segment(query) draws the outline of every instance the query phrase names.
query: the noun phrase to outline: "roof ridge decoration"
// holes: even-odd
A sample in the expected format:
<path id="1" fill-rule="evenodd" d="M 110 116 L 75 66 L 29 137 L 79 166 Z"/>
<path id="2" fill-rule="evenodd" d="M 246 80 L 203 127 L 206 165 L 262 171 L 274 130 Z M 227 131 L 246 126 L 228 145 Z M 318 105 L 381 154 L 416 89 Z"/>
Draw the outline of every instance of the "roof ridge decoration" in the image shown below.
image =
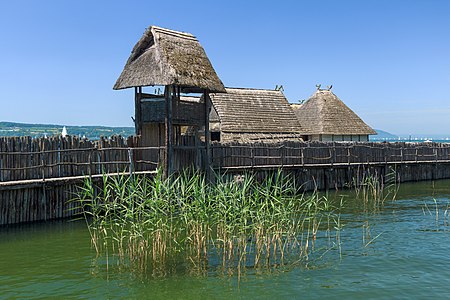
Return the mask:
<path id="1" fill-rule="evenodd" d="M 193 35 L 190 33 L 172 30 L 157 26 L 152 26 L 152 27 L 155 32 L 159 32 L 163 33 L 177 37 L 189 39 L 191 39 L 195 41 L 197 41 L 197 38 Z"/>
<path id="2" fill-rule="evenodd" d="M 225 87 L 226 91 L 229 93 L 233 92 L 244 93 L 258 93 L 258 92 L 262 93 L 266 93 L 283 94 L 284 95 L 282 91 L 270 89 L 249 88 L 244 88 L 238 87 L 240 88 L 234 87 Z"/>
<path id="3" fill-rule="evenodd" d="M 133 48 L 130 56 L 125 65 L 124 69 L 114 85 L 113 89 L 123 89 L 133 87 L 163 85 L 168 85 L 175 84 L 183 87 L 192 88 L 199 90 L 207 90 L 213 92 L 224 92 L 225 90 L 223 85 L 216 73 L 203 48 L 194 35 L 187 33 L 155 26 L 151 26 L 145 31 L 143 35 Z"/>

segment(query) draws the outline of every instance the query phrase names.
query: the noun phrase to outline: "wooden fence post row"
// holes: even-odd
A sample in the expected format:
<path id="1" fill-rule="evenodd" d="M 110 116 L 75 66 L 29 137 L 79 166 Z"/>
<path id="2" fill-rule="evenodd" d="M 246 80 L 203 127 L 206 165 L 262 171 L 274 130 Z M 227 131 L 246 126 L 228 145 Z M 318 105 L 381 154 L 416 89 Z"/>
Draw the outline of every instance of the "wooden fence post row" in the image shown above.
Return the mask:
<path id="1" fill-rule="evenodd" d="M 315 165 L 328 165 L 331 167 L 335 165 L 342 165 L 380 163 L 386 164 L 391 163 L 409 163 L 450 161 L 450 144 L 426 143 L 376 143 L 368 142 L 364 143 L 314 142 L 287 142 L 275 144 L 273 143 L 257 143 L 245 144 L 234 142 L 223 144 L 213 144 L 213 168 L 246 167 L 252 168 L 256 166 L 265 166 L 282 167 L 286 165 L 304 167 Z"/>
<path id="2" fill-rule="evenodd" d="M 13 137 L 0 137 L 0 182 L 78 176 L 100 174 L 104 172 L 132 172 L 136 170 L 150 170 L 155 169 L 159 162 L 160 147 L 138 147 L 140 138 L 134 137 L 124 138 L 120 137 L 102 138 L 96 142 L 71 136 L 64 137 L 56 136 L 47 138 Z M 141 157 L 141 153 L 148 154 Z"/>
<path id="3" fill-rule="evenodd" d="M 139 137 L 117 137 L 105 138 L 95 141 L 68 136 L 64 137 L 55 136 L 47 138 L 13 137 L 0 137 L 0 182 L 100 174 L 104 172 L 115 173 L 153 170 L 162 163 L 166 151 L 165 147 L 141 147 Z M 317 165 L 328 165 L 332 167 L 338 165 L 381 163 L 413 163 L 450 161 L 450 144 L 424 143 L 354 143 L 322 142 L 244 143 L 231 142 L 233 143 L 213 143 L 211 147 L 211 167 L 216 168 L 228 168 L 281 167 L 290 166 L 305 167 Z M 204 144 L 194 143 L 187 137 L 179 145 L 175 145 L 172 165 L 175 171 L 192 166 L 202 169 L 206 152 Z"/>

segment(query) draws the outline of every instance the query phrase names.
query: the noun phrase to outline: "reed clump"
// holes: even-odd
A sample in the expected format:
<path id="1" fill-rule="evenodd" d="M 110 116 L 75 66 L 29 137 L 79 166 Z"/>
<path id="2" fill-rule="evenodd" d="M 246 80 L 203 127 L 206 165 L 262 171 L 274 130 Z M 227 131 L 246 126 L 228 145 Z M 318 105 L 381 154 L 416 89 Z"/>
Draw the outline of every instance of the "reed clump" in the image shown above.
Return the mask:
<path id="1" fill-rule="evenodd" d="M 396 170 L 391 167 L 385 176 L 381 176 L 375 171 L 374 173 L 368 172 L 363 172 L 361 177 L 355 177 L 349 187 L 355 189 L 356 199 L 362 200 L 362 203 L 366 211 L 377 211 L 382 208 L 386 200 L 395 200 L 398 192 L 399 186 Z"/>
<path id="2" fill-rule="evenodd" d="M 240 181 L 228 176 L 217 176 L 211 184 L 200 172 L 187 172 L 165 179 L 159 173 L 154 178 L 127 175 L 112 177 L 104 176 L 102 182 L 96 185 L 88 178 L 76 197 L 84 214 L 94 247 L 98 255 L 105 255 L 109 258 L 108 265 L 114 264 L 158 276 L 162 276 L 179 269 L 204 275 L 214 269 L 225 274 L 241 274 L 250 268 L 258 270 L 268 269 L 294 262 L 304 262 L 312 259 L 315 253 L 339 246 L 338 234 L 332 234 L 340 228 L 336 209 L 326 197 L 314 192 L 309 194 L 301 193 L 301 188 L 292 177 L 276 172 L 261 182 L 257 182 L 253 176 L 245 174 Z"/>

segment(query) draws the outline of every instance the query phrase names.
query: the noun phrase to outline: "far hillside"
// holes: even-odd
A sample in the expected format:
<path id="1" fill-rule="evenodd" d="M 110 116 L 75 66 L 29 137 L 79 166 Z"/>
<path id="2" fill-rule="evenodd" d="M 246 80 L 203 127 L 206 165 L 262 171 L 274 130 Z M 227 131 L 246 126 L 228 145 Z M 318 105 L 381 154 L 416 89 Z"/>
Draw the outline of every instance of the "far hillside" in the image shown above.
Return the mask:
<path id="1" fill-rule="evenodd" d="M 56 135 L 61 134 L 64 125 L 44 124 L 31 124 L 8 122 L 0 122 L 0 136 L 24 136 L 39 137 Z M 91 140 L 96 140 L 103 136 L 107 137 L 115 135 L 119 135 L 127 137 L 134 134 L 134 127 L 116 127 L 94 126 L 66 126 L 67 134 L 81 137 L 85 137 Z"/>

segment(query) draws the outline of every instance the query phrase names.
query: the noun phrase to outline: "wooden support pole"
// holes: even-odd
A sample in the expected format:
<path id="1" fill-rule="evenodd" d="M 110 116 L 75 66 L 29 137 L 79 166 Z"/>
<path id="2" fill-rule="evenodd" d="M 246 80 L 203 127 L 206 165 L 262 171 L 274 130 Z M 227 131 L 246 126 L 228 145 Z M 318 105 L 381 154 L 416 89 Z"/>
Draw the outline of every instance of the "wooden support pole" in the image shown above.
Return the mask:
<path id="1" fill-rule="evenodd" d="M 302 147 L 301 150 L 301 164 L 303 168 L 305 164 L 304 159 L 304 147 Z"/>
<path id="2" fill-rule="evenodd" d="M 133 150 L 132 148 L 128 148 L 128 155 L 129 165 L 129 169 L 130 177 L 132 177 L 134 172 L 133 155 Z"/>
<path id="3" fill-rule="evenodd" d="M 251 148 L 251 167 L 253 168 L 255 164 L 254 159 L 255 154 L 254 153 L 254 146 L 252 143 Z"/>
<path id="4" fill-rule="evenodd" d="M 3 181 L 3 169 L 2 171 L 3 167 L 3 160 L 1 156 L 0 158 L 0 182 Z"/>
<path id="5" fill-rule="evenodd" d="M 141 113 L 141 103 L 142 91 L 142 87 L 135 87 L 135 116 L 134 120 L 135 124 L 135 129 L 136 135 L 141 135 L 142 131 L 142 121 L 141 123 L 142 118 Z"/>
<path id="6" fill-rule="evenodd" d="M 207 90 L 204 90 L 203 93 L 205 105 L 205 158 L 205 164 L 204 162 L 205 173 L 208 179 L 210 178 L 210 173 L 211 163 L 210 159 L 211 155 L 210 150 L 211 152 L 210 145 L 210 137 L 209 118 L 211 106 L 211 103 Z"/>
<path id="7" fill-rule="evenodd" d="M 351 155 L 350 151 L 350 147 L 347 146 L 347 155 L 348 165 L 350 165 L 350 159 Z"/>
<path id="8" fill-rule="evenodd" d="M 172 171 L 173 155 L 173 137 L 172 114 L 172 103 L 173 97 L 176 92 L 175 87 L 171 85 L 167 85 L 165 88 L 165 147 L 165 153 L 164 170 L 164 174 L 166 178 L 171 175 Z"/>

